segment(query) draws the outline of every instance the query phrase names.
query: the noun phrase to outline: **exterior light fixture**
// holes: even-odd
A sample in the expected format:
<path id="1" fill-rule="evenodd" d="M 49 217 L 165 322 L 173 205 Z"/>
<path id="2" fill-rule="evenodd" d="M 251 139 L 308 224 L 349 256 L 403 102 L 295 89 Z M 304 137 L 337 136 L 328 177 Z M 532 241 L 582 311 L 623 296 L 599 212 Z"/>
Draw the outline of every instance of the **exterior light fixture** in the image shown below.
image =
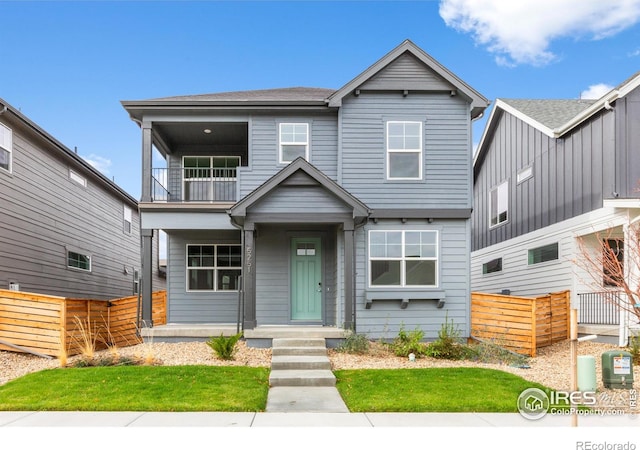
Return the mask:
<path id="1" fill-rule="evenodd" d="M 203 130 L 205 134 L 211 134 L 212 132 L 212 130 L 207 128 Z"/>

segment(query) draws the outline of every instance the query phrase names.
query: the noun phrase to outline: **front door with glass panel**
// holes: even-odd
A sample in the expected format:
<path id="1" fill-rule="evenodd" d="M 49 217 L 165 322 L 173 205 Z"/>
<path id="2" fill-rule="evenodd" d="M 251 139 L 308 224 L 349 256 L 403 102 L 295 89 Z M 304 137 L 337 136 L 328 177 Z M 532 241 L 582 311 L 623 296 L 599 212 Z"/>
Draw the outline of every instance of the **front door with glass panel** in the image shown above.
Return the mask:
<path id="1" fill-rule="evenodd" d="M 322 317 L 322 269 L 321 238 L 293 238 L 291 245 L 291 320 L 320 321 Z"/>

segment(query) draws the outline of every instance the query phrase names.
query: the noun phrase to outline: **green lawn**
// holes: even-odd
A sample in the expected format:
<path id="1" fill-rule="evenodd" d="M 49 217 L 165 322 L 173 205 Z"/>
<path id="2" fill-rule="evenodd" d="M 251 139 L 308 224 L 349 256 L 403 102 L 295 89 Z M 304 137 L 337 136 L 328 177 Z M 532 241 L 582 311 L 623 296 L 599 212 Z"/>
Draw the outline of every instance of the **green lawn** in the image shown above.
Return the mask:
<path id="1" fill-rule="evenodd" d="M 71 368 L 45 370 L 27 375 L 0 386 L 0 410 L 20 410 L 41 411 L 45 410 L 68 411 L 228 411 L 232 412 L 255 411 L 264 411 L 267 401 L 269 368 L 219 366 L 112 366 L 105 367 Z"/>
<path id="2" fill-rule="evenodd" d="M 427 368 L 425 369 L 393 369 L 341 370 L 335 372 L 337 379 L 337 387 L 349 410 L 353 412 L 517 412 L 517 400 L 520 393 L 527 388 L 534 387 L 546 389 L 542 386 L 525 380 L 515 375 L 497 370 L 477 368 Z"/>
<path id="3" fill-rule="evenodd" d="M 259 412 L 265 410 L 268 391 L 269 368 L 226 366 L 105 366 L 107 367 L 61 368 L 41 371 L 18 378 L 0 387 L 0 410 L 61 411 L 198 411 Z M 479 368 L 432 368 L 428 369 L 381 369 L 336 371 L 337 387 L 351 412 L 517 412 L 517 397 L 525 389 L 531 387 L 543 387 L 506 372 Z"/>

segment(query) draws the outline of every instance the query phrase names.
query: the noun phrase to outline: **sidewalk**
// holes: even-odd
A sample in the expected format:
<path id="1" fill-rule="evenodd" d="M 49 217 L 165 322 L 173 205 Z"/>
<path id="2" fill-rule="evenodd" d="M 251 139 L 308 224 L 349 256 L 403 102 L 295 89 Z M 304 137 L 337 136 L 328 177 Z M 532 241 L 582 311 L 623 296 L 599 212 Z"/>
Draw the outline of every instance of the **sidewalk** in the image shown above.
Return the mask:
<path id="1" fill-rule="evenodd" d="M 302 412 L 278 413 L 253 413 L 193 412 L 171 413 L 143 412 L 0 412 L 0 427 L 362 427 L 368 428 L 379 427 L 571 427 L 571 416 L 547 416 L 535 421 L 525 419 L 517 413 L 306 413 Z M 632 427 L 640 430 L 640 415 L 610 416 L 589 416 L 578 416 L 578 427 Z"/>

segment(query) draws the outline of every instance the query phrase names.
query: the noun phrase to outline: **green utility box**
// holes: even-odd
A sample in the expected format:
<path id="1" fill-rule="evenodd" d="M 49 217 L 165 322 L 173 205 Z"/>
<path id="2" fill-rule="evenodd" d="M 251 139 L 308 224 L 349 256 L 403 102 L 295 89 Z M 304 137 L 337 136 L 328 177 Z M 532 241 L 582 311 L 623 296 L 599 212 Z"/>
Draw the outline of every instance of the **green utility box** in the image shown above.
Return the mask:
<path id="1" fill-rule="evenodd" d="M 629 352 L 621 351 L 609 351 L 602 354 L 602 371 L 603 383 L 606 388 L 619 389 L 633 389 L 633 371 L 632 356 Z"/>

